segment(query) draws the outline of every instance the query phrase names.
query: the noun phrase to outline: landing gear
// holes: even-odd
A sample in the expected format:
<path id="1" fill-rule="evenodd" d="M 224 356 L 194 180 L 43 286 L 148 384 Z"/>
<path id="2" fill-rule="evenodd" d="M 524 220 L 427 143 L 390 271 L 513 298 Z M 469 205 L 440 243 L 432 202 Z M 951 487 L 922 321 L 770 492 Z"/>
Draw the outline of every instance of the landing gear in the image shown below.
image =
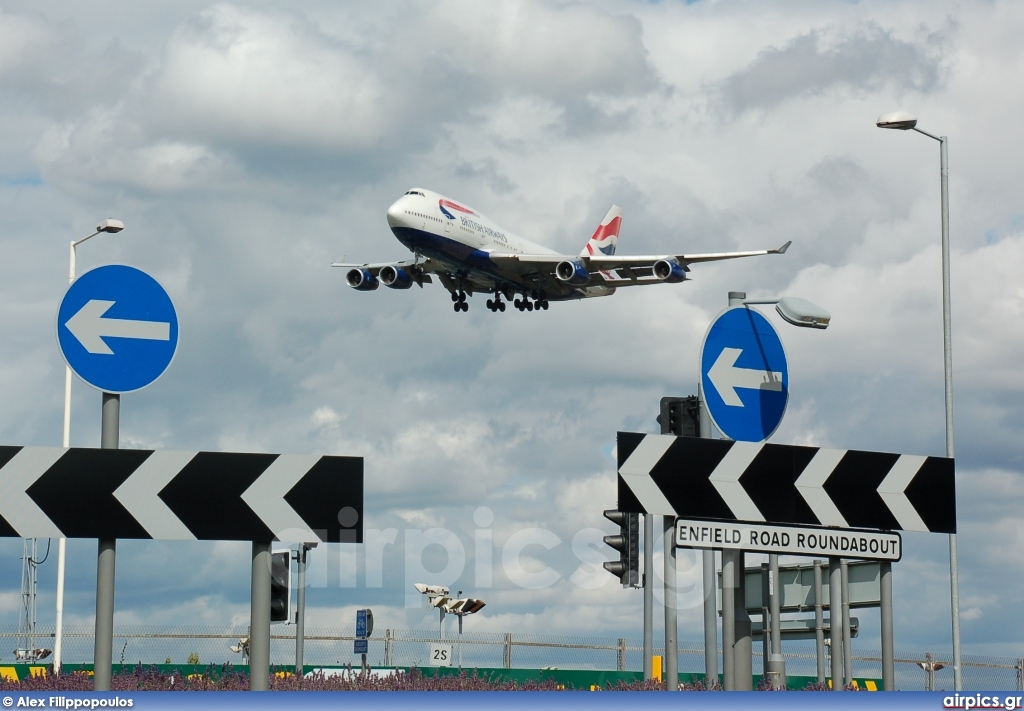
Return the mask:
<path id="1" fill-rule="evenodd" d="M 518 310 L 522 311 L 547 310 L 549 306 L 549 303 L 540 292 L 534 291 L 530 293 L 534 301 L 530 301 L 525 295 L 521 298 L 516 298 L 514 304 Z"/>
<path id="2" fill-rule="evenodd" d="M 505 303 L 501 301 L 500 296 L 497 296 L 494 300 L 488 299 L 486 303 L 488 309 L 493 312 L 497 312 L 499 311 L 503 312 L 507 309 Z"/>
<path id="3" fill-rule="evenodd" d="M 460 290 L 459 292 L 452 292 L 451 296 L 454 303 L 453 306 L 455 312 L 468 312 L 467 296 L 465 292 Z"/>

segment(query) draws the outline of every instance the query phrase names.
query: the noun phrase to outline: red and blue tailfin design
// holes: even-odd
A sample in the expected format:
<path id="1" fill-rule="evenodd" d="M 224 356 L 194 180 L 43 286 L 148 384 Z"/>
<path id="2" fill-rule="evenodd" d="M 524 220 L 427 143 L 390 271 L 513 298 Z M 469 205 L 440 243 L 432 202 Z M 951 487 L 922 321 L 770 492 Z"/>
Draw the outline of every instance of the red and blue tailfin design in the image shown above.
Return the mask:
<path id="1" fill-rule="evenodd" d="M 609 256 L 614 255 L 622 219 L 622 210 L 617 206 L 613 205 L 581 252 L 581 256 L 589 256 L 602 255 Z"/>

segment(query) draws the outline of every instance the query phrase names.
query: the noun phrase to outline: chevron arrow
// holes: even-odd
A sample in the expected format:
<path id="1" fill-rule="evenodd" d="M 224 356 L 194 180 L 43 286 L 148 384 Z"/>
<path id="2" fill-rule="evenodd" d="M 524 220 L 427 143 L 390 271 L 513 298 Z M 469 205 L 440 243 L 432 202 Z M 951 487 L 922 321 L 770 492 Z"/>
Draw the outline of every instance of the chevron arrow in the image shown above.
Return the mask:
<path id="1" fill-rule="evenodd" d="M 354 457 L 100 449 L 0 446 L 0 537 L 58 537 L 114 539 L 219 540 L 313 542 L 361 542 L 363 530 L 363 459 Z"/>
<path id="2" fill-rule="evenodd" d="M 823 526 L 847 529 L 922 531 L 952 533 L 956 530 L 954 463 L 952 459 L 885 453 L 619 432 L 619 510 L 696 519 Z"/>

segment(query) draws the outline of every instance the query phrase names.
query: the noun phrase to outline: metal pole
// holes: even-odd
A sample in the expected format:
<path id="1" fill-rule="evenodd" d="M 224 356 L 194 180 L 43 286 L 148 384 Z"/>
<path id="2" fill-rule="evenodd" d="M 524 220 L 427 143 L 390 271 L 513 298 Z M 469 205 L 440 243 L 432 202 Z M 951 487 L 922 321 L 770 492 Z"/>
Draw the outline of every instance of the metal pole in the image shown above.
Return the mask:
<path id="1" fill-rule="evenodd" d="M 773 638 L 773 631 L 771 625 L 769 600 L 770 596 L 769 571 L 768 563 L 761 563 L 761 591 L 762 641 L 762 655 L 763 679 L 770 681 L 768 664 Z"/>
<path id="2" fill-rule="evenodd" d="M 817 680 L 818 684 L 824 684 L 826 679 L 824 651 L 823 602 L 822 561 L 817 559 L 813 561 L 814 571 L 814 597 L 816 644 L 816 668 Z"/>
<path id="3" fill-rule="evenodd" d="M 948 181 L 948 137 L 933 135 L 915 126 L 913 130 L 940 142 L 940 190 L 941 224 L 942 287 L 944 379 L 946 458 L 954 458 L 952 368 L 951 311 L 949 224 Z M 955 690 L 962 691 L 961 656 L 961 638 L 959 604 L 957 537 L 955 533 L 949 535 L 950 580 L 954 679 Z"/>
<path id="4" fill-rule="evenodd" d="M 852 667 L 852 645 L 850 625 L 850 603 L 848 562 L 845 560 L 841 560 L 842 602 L 842 619 L 844 674 L 845 683 L 851 683 L 853 678 Z"/>
<path id="5" fill-rule="evenodd" d="M 779 565 L 779 554 L 770 554 L 768 563 L 769 571 L 769 601 L 771 621 L 771 653 L 776 654 L 781 654 L 781 635 Z"/>
<path id="6" fill-rule="evenodd" d="M 731 550 L 723 550 L 721 554 L 722 560 L 722 645 L 723 667 L 723 686 L 726 691 L 735 691 L 735 657 L 734 653 L 735 635 L 735 552 Z"/>
<path id="7" fill-rule="evenodd" d="M 111 682 L 116 545 L 115 539 L 99 539 L 98 544 L 96 609 L 94 647 L 94 691 L 109 691 Z M 120 395 L 103 392 L 102 396 L 101 425 L 101 449 L 117 449 L 119 444 L 119 421 Z"/>
<path id="8" fill-rule="evenodd" d="M 880 607 L 881 629 L 882 679 L 884 691 L 895 691 L 894 674 L 893 608 L 892 593 L 892 568 L 891 561 L 884 560 L 879 562 L 880 572 Z"/>
<path id="9" fill-rule="evenodd" d="M 736 690 L 748 691 L 753 689 L 751 621 L 746 609 L 745 551 L 736 551 L 736 593 L 734 597 L 735 611 L 735 623 L 734 671 Z"/>
<path id="10" fill-rule="evenodd" d="M 951 318 L 949 219 L 948 192 L 948 138 L 942 135 L 940 142 L 942 236 L 943 319 L 944 355 L 945 432 L 946 436 L 946 457 L 954 459 Z M 955 533 L 949 536 L 950 575 L 952 622 L 952 636 L 954 659 L 954 686 L 957 691 L 962 690 L 961 647 L 961 636 L 959 606 L 958 563 L 957 538 Z"/>
<path id="11" fill-rule="evenodd" d="M 57 576 L 55 631 L 53 658 L 53 668 L 56 675 L 60 673 L 62 657 L 62 640 L 66 555 L 66 539 L 62 537 L 58 543 Z M 62 446 L 66 448 L 70 447 L 70 428 L 72 384 L 72 371 L 69 365 L 65 366 L 65 378 Z M 74 282 L 76 268 L 76 241 L 71 241 L 69 249 L 69 284 Z"/>
<path id="12" fill-rule="evenodd" d="M 650 680 L 653 676 L 652 664 L 653 648 L 653 607 L 654 603 L 653 590 L 654 585 L 653 564 L 654 536 L 654 515 L 645 512 L 643 516 L 644 522 L 643 579 L 643 664 L 644 680 Z"/>
<path id="13" fill-rule="evenodd" d="M 745 556 L 743 551 L 733 551 L 734 572 L 733 619 L 733 635 L 728 644 L 732 645 L 733 663 L 733 690 L 752 690 L 752 659 L 750 618 L 746 611 L 745 598 Z M 741 306 L 746 296 L 746 292 L 730 291 L 728 295 L 728 306 Z"/>
<path id="14" fill-rule="evenodd" d="M 704 591 L 704 631 L 705 653 L 705 668 L 706 684 L 712 685 L 718 682 L 719 675 L 718 666 L 718 624 L 716 567 L 715 550 L 707 549 L 702 551 Z"/>
<path id="15" fill-rule="evenodd" d="M 702 550 L 704 605 L 705 678 L 707 684 L 713 684 L 718 681 L 718 631 L 717 588 L 715 554 L 713 549 Z M 710 440 L 712 428 L 710 417 L 703 396 L 702 385 L 698 382 L 699 437 Z"/>
<path id="16" fill-rule="evenodd" d="M 665 655 L 664 674 L 665 690 L 670 691 L 678 691 L 678 641 L 676 585 L 675 518 L 670 516 L 664 516 L 664 602 L 665 624 Z"/>
<path id="17" fill-rule="evenodd" d="M 829 581 L 830 591 L 829 612 L 832 691 L 840 691 L 844 689 L 843 668 L 842 612 L 842 579 L 840 560 L 835 557 L 829 557 Z"/>
<path id="18" fill-rule="evenodd" d="M 252 544 L 250 644 L 249 659 L 249 689 L 253 691 L 265 691 L 269 689 L 270 623 L 270 612 L 271 562 L 272 558 L 270 542 L 254 542 Z"/>
<path id="19" fill-rule="evenodd" d="M 300 544 L 296 558 L 298 571 L 297 581 L 298 589 L 297 593 L 295 670 L 296 678 L 301 681 L 304 677 L 304 623 L 305 601 L 305 581 L 307 548 L 305 544 Z"/>
<path id="20" fill-rule="evenodd" d="M 787 683 L 784 658 L 782 655 L 781 640 L 780 594 L 779 567 L 779 554 L 769 554 L 769 600 L 771 623 L 771 648 L 768 660 L 768 667 L 773 674 L 773 678 L 777 684 L 776 688 L 785 688 Z"/>

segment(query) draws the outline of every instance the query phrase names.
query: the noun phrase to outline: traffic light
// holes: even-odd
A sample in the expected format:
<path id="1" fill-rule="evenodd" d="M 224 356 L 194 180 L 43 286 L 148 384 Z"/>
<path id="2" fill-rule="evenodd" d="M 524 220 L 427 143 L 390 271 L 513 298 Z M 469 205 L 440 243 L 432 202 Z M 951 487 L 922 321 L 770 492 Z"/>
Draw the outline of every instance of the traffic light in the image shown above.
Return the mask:
<path id="1" fill-rule="evenodd" d="M 656 421 L 661 425 L 661 434 L 673 434 L 677 436 L 700 436 L 699 419 L 699 399 L 695 396 L 687 397 L 662 397 L 660 404 L 660 413 Z"/>
<path id="2" fill-rule="evenodd" d="M 619 535 L 605 536 L 602 541 L 618 551 L 620 556 L 618 561 L 609 561 L 602 564 L 604 568 L 619 578 L 624 587 L 640 587 L 639 564 L 639 513 L 628 513 L 616 510 L 605 510 L 604 516 L 621 527 Z"/>
<path id="3" fill-rule="evenodd" d="M 271 561 L 270 606 L 270 622 L 290 622 L 290 599 L 291 577 L 290 572 L 291 550 L 272 552 Z"/>

